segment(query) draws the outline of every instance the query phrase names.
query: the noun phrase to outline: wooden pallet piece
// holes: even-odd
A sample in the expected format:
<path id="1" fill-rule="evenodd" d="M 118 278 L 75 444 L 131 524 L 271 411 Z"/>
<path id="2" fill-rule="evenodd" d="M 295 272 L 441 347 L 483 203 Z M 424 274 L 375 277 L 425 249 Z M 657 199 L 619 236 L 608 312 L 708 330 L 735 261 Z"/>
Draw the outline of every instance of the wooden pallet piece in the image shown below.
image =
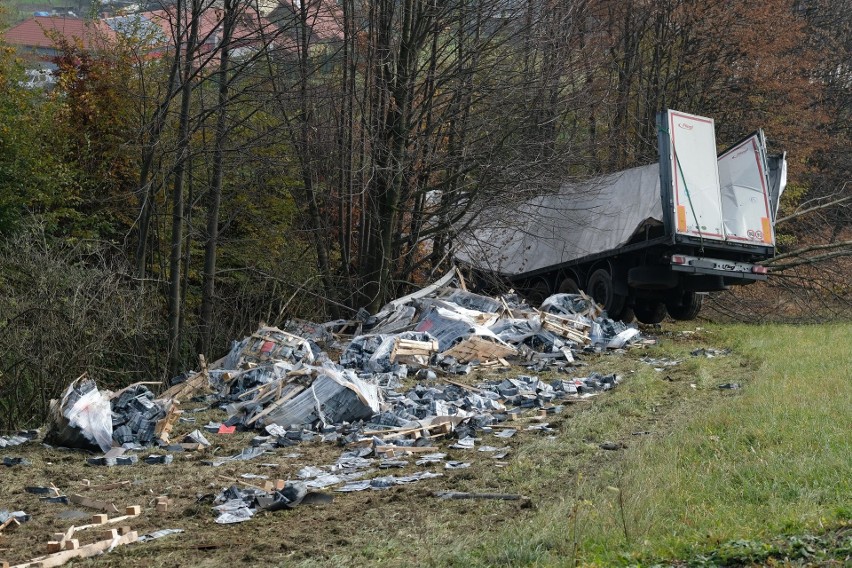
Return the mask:
<path id="1" fill-rule="evenodd" d="M 399 358 L 406 357 L 415 357 L 419 356 L 428 358 L 434 353 L 438 352 L 439 348 L 439 344 L 437 340 L 425 341 L 421 341 L 398 338 L 394 343 L 390 356 L 390 362 L 395 363 Z"/>
<path id="2" fill-rule="evenodd" d="M 92 485 L 88 479 L 81 480 L 83 490 L 89 490 L 102 491 L 115 489 L 129 486 L 132 483 L 128 480 L 113 483 L 98 485 Z"/>
<path id="3" fill-rule="evenodd" d="M 305 387 L 301 385 L 290 383 L 292 384 L 288 384 L 288 391 L 274 402 L 268 406 L 261 412 L 254 416 L 246 422 L 247 426 L 254 423 L 258 420 L 268 415 L 305 390 Z"/>
<path id="4" fill-rule="evenodd" d="M 208 378 L 206 368 L 186 380 L 171 387 L 162 393 L 158 398 L 163 399 L 185 400 L 208 388 Z"/>
<path id="5" fill-rule="evenodd" d="M 183 411 L 177 408 L 177 401 L 170 406 L 170 407 L 165 417 L 157 422 L 154 433 L 155 438 L 159 439 L 168 444 L 171 431 L 178 420 Z"/>
<path id="6" fill-rule="evenodd" d="M 0 525 L 0 533 L 7 529 L 12 530 L 20 526 L 20 522 L 14 517 L 10 517 Z"/>
<path id="7" fill-rule="evenodd" d="M 460 342 L 441 354 L 445 357 L 450 356 L 462 362 L 466 362 L 474 360 L 484 361 L 518 355 L 517 349 L 508 345 L 503 345 L 487 338 L 479 336 L 472 336 L 467 339 Z"/>
<path id="8" fill-rule="evenodd" d="M 70 549 L 40 557 L 35 558 L 27 562 L 10 567 L 11 568 L 54 568 L 62 565 L 75 558 L 89 558 L 108 551 L 115 547 L 129 544 L 138 540 L 138 532 L 132 531 L 127 534 L 111 540 L 104 540 L 100 541 L 74 549 Z"/>
<path id="9" fill-rule="evenodd" d="M 117 507 L 113 503 L 109 503 L 87 498 L 77 494 L 68 495 L 69 500 L 74 503 L 84 507 L 91 508 L 107 512 L 108 513 L 118 513 L 119 511 Z"/>

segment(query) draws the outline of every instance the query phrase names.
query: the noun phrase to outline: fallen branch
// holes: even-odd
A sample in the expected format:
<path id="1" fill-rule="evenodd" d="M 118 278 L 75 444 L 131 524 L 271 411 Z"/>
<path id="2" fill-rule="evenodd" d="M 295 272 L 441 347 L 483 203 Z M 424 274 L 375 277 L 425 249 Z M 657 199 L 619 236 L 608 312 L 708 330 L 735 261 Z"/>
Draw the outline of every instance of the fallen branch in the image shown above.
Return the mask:
<path id="1" fill-rule="evenodd" d="M 832 250 L 845 247 L 852 247 L 852 240 L 844 241 L 819 245 L 813 245 L 785 253 L 779 254 L 772 258 L 762 262 L 761 264 L 774 268 L 772 264 L 782 259 L 799 257 L 810 252 L 825 250 Z"/>
<path id="2" fill-rule="evenodd" d="M 504 500 L 527 500 L 528 497 L 518 494 L 496 493 L 475 493 L 448 491 L 436 491 L 433 495 L 441 499 L 452 499 L 456 500 L 467 499 L 481 499 Z"/>

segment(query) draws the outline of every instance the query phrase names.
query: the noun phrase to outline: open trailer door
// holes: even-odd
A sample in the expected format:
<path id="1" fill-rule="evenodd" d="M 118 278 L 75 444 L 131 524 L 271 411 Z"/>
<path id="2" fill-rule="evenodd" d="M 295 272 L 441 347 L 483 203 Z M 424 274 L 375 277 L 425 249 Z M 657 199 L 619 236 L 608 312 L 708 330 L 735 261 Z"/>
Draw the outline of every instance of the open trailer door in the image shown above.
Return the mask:
<path id="1" fill-rule="evenodd" d="M 770 194 L 770 182 L 767 169 L 766 146 L 763 131 L 757 131 L 720 155 L 718 159 L 718 166 L 725 237 L 727 241 L 774 246 L 773 217 Z"/>
<path id="2" fill-rule="evenodd" d="M 674 234 L 723 241 L 725 237 L 718 167 L 716 157 L 716 145 L 713 119 L 693 115 L 669 109 L 666 114 L 666 129 L 661 133 L 667 140 L 667 156 L 661 155 L 661 164 L 668 162 L 668 175 L 671 180 L 671 199 L 664 199 L 672 209 L 668 216 L 671 220 Z"/>

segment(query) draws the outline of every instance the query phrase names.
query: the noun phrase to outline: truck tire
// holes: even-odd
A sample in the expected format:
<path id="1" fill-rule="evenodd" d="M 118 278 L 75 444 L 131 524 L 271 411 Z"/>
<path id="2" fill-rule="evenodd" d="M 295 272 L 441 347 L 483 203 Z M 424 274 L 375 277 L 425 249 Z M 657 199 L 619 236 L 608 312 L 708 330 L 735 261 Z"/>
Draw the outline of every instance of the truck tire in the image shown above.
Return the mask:
<path id="1" fill-rule="evenodd" d="M 581 291 L 576 281 L 571 277 L 567 277 L 562 280 L 559 286 L 558 291 L 560 293 L 577 294 Z"/>
<path id="2" fill-rule="evenodd" d="M 529 302 L 532 307 L 539 307 L 546 298 L 550 296 L 550 289 L 546 282 L 540 280 L 534 283 L 525 290 L 523 294 L 524 298 Z"/>
<path id="3" fill-rule="evenodd" d="M 637 300 L 633 308 L 636 317 L 641 323 L 648 324 L 657 324 L 663 321 L 667 314 L 666 306 L 663 302 L 655 300 Z"/>
<path id="4" fill-rule="evenodd" d="M 616 294 L 610 274 L 606 269 L 596 269 L 590 276 L 588 282 L 587 291 L 597 303 L 602 305 L 611 319 L 620 319 L 627 297 Z"/>
<path id="5" fill-rule="evenodd" d="M 703 300 L 703 296 L 693 291 L 685 291 L 675 300 L 666 301 L 666 307 L 669 314 L 673 319 L 683 321 L 692 320 L 696 318 L 701 308 Z"/>

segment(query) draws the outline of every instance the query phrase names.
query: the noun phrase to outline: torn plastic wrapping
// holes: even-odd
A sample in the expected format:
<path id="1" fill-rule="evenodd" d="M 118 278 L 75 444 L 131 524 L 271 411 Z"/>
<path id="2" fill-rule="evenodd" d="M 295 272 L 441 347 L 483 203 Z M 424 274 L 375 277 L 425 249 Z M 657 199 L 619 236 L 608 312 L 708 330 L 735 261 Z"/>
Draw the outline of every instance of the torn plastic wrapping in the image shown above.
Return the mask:
<path id="1" fill-rule="evenodd" d="M 381 396 L 378 386 L 361 379 L 351 370 L 339 369 L 329 364 L 320 368 L 318 374 L 309 387 L 264 417 L 263 424 L 276 424 L 286 427 L 293 425 L 312 424 L 318 422 L 324 425 L 368 419 L 380 410 Z"/>
<path id="2" fill-rule="evenodd" d="M 482 312 L 495 313 L 499 312 L 502 307 L 501 302 L 495 299 L 459 289 L 452 289 L 449 294 L 442 296 L 442 299 L 467 309 Z"/>
<path id="3" fill-rule="evenodd" d="M 314 354 L 309 342 L 302 338 L 273 327 L 261 327 L 258 331 L 238 342 L 234 342 L 230 351 L 222 363 L 222 367 L 228 369 L 241 369 L 247 363 L 256 363 L 260 364 L 284 360 L 309 363 L 314 362 Z"/>
<path id="4" fill-rule="evenodd" d="M 490 328 L 501 340 L 514 345 L 524 344 L 535 350 L 546 353 L 555 352 L 570 344 L 566 340 L 541 327 L 541 321 L 538 315 L 533 315 L 524 319 L 502 319 L 496 324 Z"/>
<path id="5" fill-rule="evenodd" d="M 112 438 L 118 445 L 129 444 L 136 444 L 147 445 L 153 442 L 157 422 L 166 416 L 167 411 L 166 404 L 160 400 L 154 400 L 154 395 L 145 385 L 134 385 L 124 390 L 110 401 L 113 431 Z"/>
<path id="6" fill-rule="evenodd" d="M 81 376 L 68 386 L 60 399 L 51 401 L 49 416 L 49 423 L 45 441 L 58 446 L 106 452 L 112 447 L 113 426 L 110 400 L 100 392 L 93 380 Z"/>
<path id="7" fill-rule="evenodd" d="M 370 328 L 371 333 L 376 334 L 391 334 L 409 330 L 414 326 L 418 308 L 415 301 L 413 304 L 393 305 L 373 317 L 376 322 Z"/>
<path id="8" fill-rule="evenodd" d="M 600 315 L 600 310 L 592 298 L 584 294 L 573 294 L 561 293 L 550 296 L 543 301 L 540 308 L 542 311 L 559 315 L 581 315 L 590 319 L 594 319 Z"/>
<path id="9" fill-rule="evenodd" d="M 439 341 L 439 351 L 443 352 L 464 339 L 479 332 L 484 331 L 491 335 L 495 335 L 486 329 L 476 325 L 462 315 L 444 308 L 432 306 L 423 316 L 414 330 L 418 332 L 427 332 Z"/>

